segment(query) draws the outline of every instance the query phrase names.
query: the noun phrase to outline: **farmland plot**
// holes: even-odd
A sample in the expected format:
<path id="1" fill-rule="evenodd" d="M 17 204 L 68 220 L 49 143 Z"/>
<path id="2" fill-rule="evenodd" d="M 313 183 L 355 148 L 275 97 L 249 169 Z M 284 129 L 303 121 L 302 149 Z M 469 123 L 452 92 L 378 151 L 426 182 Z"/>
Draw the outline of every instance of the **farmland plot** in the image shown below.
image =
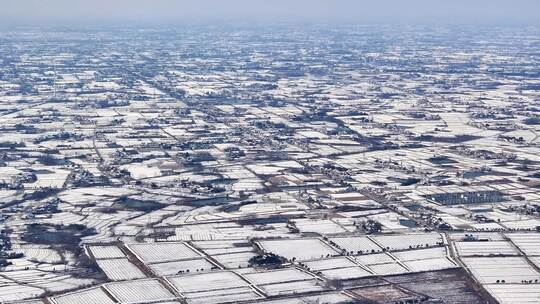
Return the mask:
<path id="1" fill-rule="evenodd" d="M 426 272 L 393 276 L 384 279 L 398 286 L 416 293 L 429 296 L 433 298 L 444 299 L 445 303 L 466 304 L 484 304 L 487 302 L 474 290 L 473 283 L 469 281 L 468 275 L 464 273 L 461 269 L 446 270 L 433 272 Z"/>
<path id="2" fill-rule="evenodd" d="M 486 290 L 492 294 L 501 304 L 535 304 L 540 302 L 540 289 L 537 284 L 489 284 L 485 286 Z"/>
<path id="3" fill-rule="evenodd" d="M 188 303 L 202 304 L 205 303 L 223 303 L 257 299 L 261 297 L 251 289 L 248 284 L 237 275 L 231 272 L 215 272 L 211 273 L 169 277 L 168 281 L 187 299 Z"/>
<path id="4" fill-rule="evenodd" d="M 347 232 L 347 230 L 341 227 L 341 226 L 330 220 L 301 219 L 297 219 L 293 221 L 296 227 L 302 232 L 313 232 L 318 233 L 322 235 L 329 234 L 335 234 L 340 233 Z"/>
<path id="5" fill-rule="evenodd" d="M 87 248 L 93 257 L 98 260 L 101 259 L 121 258 L 125 257 L 124 253 L 116 246 L 89 246 Z"/>
<path id="6" fill-rule="evenodd" d="M 244 269 L 239 271 L 247 280 L 256 285 L 267 294 L 271 296 L 309 292 L 322 290 L 324 289 L 316 278 L 295 268 L 290 268 L 286 269 L 263 272 L 259 272 L 254 269 Z"/>
<path id="7" fill-rule="evenodd" d="M 256 255 L 254 252 L 240 252 L 238 253 L 231 253 L 227 254 L 213 255 L 213 258 L 216 260 L 226 268 L 234 268 L 247 267 L 249 264 L 249 260 Z"/>
<path id="8" fill-rule="evenodd" d="M 469 258 L 463 258 L 462 260 L 481 283 L 490 284 L 496 283 L 497 280 L 503 280 L 507 283 L 521 283 L 522 280 L 531 280 L 540 279 L 540 274 L 533 269 L 522 257 L 496 257 L 492 258 L 482 257 L 471 257 Z"/>
<path id="9" fill-rule="evenodd" d="M 527 256 L 540 256 L 540 234 L 536 233 L 509 233 L 505 235 L 507 235 L 515 245 L 519 247 Z"/>
<path id="10" fill-rule="evenodd" d="M 125 280 L 130 280 L 144 278 L 146 277 L 140 269 L 138 268 L 126 258 L 120 258 L 116 259 L 102 259 L 96 261 L 99 267 L 100 267 L 110 280 L 116 281 Z"/>
<path id="11" fill-rule="evenodd" d="M 448 269 L 457 267 L 456 265 L 446 258 L 438 258 L 434 259 L 426 259 L 420 260 L 404 261 L 403 263 L 410 269 L 414 272 L 430 271 Z"/>
<path id="12" fill-rule="evenodd" d="M 373 274 L 363 269 L 352 261 L 345 257 L 337 257 L 339 258 L 328 259 L 310 262 L 306 262 L 307 267 L 309 267 L 311 271 L 319 272 L 328 279 L 333 279 L 342 280 L 365 277 Z"/>
<path id="13" fill-rule="evenodd" d="M 540 268 L 540 256 L 535 256 L 531 257 L 527 257 L 530 261 L 538 267 Z"/>
<path id="14" fill-rule="evenodd" d="M 502 225 L 509 229 L 517 229 L 532 230 L 536 229 L 536 227 L 540 226 L 540 220 L 536 218 L 533 218 L 529 219 L 523 219 L 514 221 L 510 221 L 502 223 Z"/>
<path id="15" fill-rule="evenodd" d="M 263 285 L 257 286 L 269 296 L 277 296 L 284 295 L 299 294 L 311 292 L 323 291 L 327 289 L 320 284 L 317 280 L 308 280 L 304 281 L 299 281 L 283 283 L 279 283 Z"/>
<path id="16" fill-rule="evenodd" d="M 421 234 L 412 234 L 390 235 L 375 236 L 372 238 L 384 248 L 391 250 L 400 250 L 416 248 L 418 247 L 435 246 L 443 242 L 441 235 L 437 233 L 425 233 Z"/>
<path id="17" fill-rule="evenodd" d="M 380 254 L 361 255 L 354 258 L 361 264 L 365 266 L 372 272 L 378 275 L 384 275 L 399 274 L 408 272 L 408 270 L 395 261 L 392 257 L 385 253 L 378 253 Z"/>
<path id="18" fill-rule="evenodd" d="M 466 242 L 456 242 L 454 243 L 458 252 L 460 256 L 479 256 L 502 255 L 518 255 L 518 253 L 510 243 L 506 241 L 479 242 L 472 242 L 468 241 Z"/>
<path id="19" fill-rule="evenodd" d="M 45 291 L 42 289 L 30 286 L 21 285 L 14 283 L 10 284 L 0 285 L 0 301 L 11 301 L 30 298 L 35 298 L 41 296 Z"/>
<path id="20" fill-rule="evenodd" d="M 301 296 L 303 297 L 296 296 L 292 298 L 288 298 L 276 300 L 271 300 L 259 301 L 255 303 L 262 304 L 295 304 L 318 303 L 336 304 L 343 303 L 348 303 L 353 299 L 341 293 L 333 292 L 327 293 L 309 296 Z"/>
<path id="21" fill-rule="evenodd" d="M 334 242 L 339 248 L 344 249 L 348 252 L 359 253 L 365 253 L 376 252 L 382 250 L 380 247 L 368 238 L 359 236 L 354 236 L 352 237 L 342 237 L 330 238 L 330 241 Z"/>
<path id="22" fill-rule="evenodd" d="M 191 260 L 187 260 L 177 261 L 158 263 L 149 264 L 148 266 L 155 273 L 160 276 L 164 276 L 175 275 L 181 273 L 193 273 L 199 271 L 208 271 L 212 269 L 214 265 L 205 259 L 193 259 Z"/>
<path id="23" fill-rule="evenodd" d="M 126 245 L 130 250 L 142 260 L 146 262 L 151 263 L 170 261 L 187 259 L 191 259 L 199 257 L 199 255 L 183 243 L 179 242 L 172 242 L 168 243 L 141 243 Z"/>
<path id="24" fill-rule="evenodd" d="M 179 276 L 167 277 L 168 281 L 181 293 L 198 292 L 209 290 L 216 290 L 234 288 L 243 287 L 247 287 L 248 283 L 243 280 L 237 275 L 231 272 L 225 271 L 217 272 Z"/>
<path id="25" fill-rule="evenodd" d="M 5 304 L 43 304 L 45 303 L 41 300 L 29 300 L 25 301 L 21 301 L 9 302 L 5 302 Z"/>
<path id="26" fill-rule="evenodd" d="M 310 275 L 295 268 L 291 268 L 269 271 L 259 272 L 252 268 L 247 269 L 243 269 L 237 272 L 242 274 L 248 281 L 256 285 L 261 285 L 294 281 L 310 280 L 315 278 Z"/>
<path id="27" fill-rule="evenodd" d="M 299 260 L 306 260 L 319 259 L 328 256 L 338 255 L 338 253 L 322 242 L 317 239 L 294 239 L 290 240 L 276 240 L 260 241 L 259 244 L 263 250 L 282 256 L 288 259 L 292 259 L 295 258 Z"/>
<path id="28" fill-rule="evenodd" d="M 114 304 L 115 302 L 100 288 L 86 289 L 88 290 L 79 291 L 52 298 L 53 303 L 58 304 L 84 304 L 93 303 Z"/>
<path id="29" fill-rule="evenodd" d="M 344 280 L 355 279 L 370 276 L 374 275 L 373 274 L 357 266 L 355 267 L 336 268 L 330 269 L 325 269 L 320 271 L 323 276 L 329 279 L 334 280 Z"/>
<path id="30" fill-rule="evenodd" d="M 219 303 L 236 303 L 240 301 L 253 300 L 262 298 L 249 287 L 240 287 L 238 288 L 234 288 L 218 290 L 206 291 L 201 292 L 189 293 L 183 294 L 187 298 L 187 302 L 191 304 L 203 304 L 210 303 L 208 304 Z"/>
<path id="31" fill-rule="evenodd" d="M 372 301 L 376 301 L 376 303 L 381 303 L 394 302 L 400 300 L 406 300 L 412 298 L 411 294 L 405 292 L 391 285 L 382 285 L 380 286 L 373 286 L 355 289 L 351 290 L 352 292 L 361 297 Z"/>
<path id="32" fill-rule="evenodd" d="M 430 259 L 445 258 L 447 253 L 444 247 L 437 247 L 433 248 L 402 251 L 393 253 L 391 254 L 403 261 L 422 260 L 426 259 Z"/>
<path id="33" fill-rule="evenodd" d="M 175 299 L 175 296 L 169 291 L 156 279 L 144 279 L 146 280 L 129 281 L 125 282 L 111 283 L 105 285 L 106 290 L 122 303 L 142 303 L 160 300 L 170 300 Z"/>
<path id="34" fill-rule="evenodd" d="M 212 249 L 238 248 L 244 248 L 246 247 L 251 248 L 251 244 L 248 242 L 242 239 L 238 240 L 222 240 L 200 241 L 194 241 L 193 244 L 198 248 L 204 251 Z"/>
<path id="35" fill-rule="evenodd" d="M 194 242 L 194 245 L 207 254 L 211 256 L 225 267 L 228 268 L 232 268 L 247 267 L 250 259 L 256 255 L 254 249 L 250 243 L 243 240 L 232 240 L 230 241 L 202 241 Z"/>
<path id="36" fill-rule="evenodd" d="M 412 250 L 392 253 L 397 258 L 412 271 L 416 272 L 427 271 L 439 270 L 458 267 L 446 257 L 446 251 L 444 247 L 435 247 L 435 248 Z"/>
<path id="37" fill-rule="evenodd" d="M 367 265 L 370 270 L 376 274 L 381 275 L 389 275 L 400 274 L 409 272 L 408 270 L 396 262 L 391 262 L 393 263 L 386 263 Z"/>

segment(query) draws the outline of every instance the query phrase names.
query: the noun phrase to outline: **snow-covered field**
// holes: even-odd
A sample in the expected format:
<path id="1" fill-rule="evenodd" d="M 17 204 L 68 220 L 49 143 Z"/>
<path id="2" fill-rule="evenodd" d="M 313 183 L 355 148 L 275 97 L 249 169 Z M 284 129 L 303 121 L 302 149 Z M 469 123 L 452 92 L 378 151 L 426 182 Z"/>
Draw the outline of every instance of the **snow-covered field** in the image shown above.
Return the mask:
<path id="1" fill-rule="evenodd" d="M 53 303 L 58 304 L 82 304 L 95 303 L 112 304 L 117 303 L 109 297 L 105 291 L 101 288 L 97 287 L 98 288 L 93 288 L 82 291 L 78 291 L 73 293 L 57 296 L 52 298 Z"/>
<path id="2" fill-rule="evenodd" d="M 165 243 L 137 243 L 126 245 L 131 251 L 143 261 L 151 263 L 180 260 L 187 259 L 191 259 L 199 257 L 199 254 L 198 254 L 183 243 L 177 242 L 169 242 Z"/>
<path id="3" fill-rule="evenodd" d="M 495 257 L 491 258 L 485 257 L 470 257 L 468 258 L 462 258 L 462 260 L 471 271 L 476 278 L 476 279 L 485 284 L 494 284 L 498 279 L 501 283 L 503 280 L 507 283 L 520 283 L 524 280 L 540 280 L 540 273 L 539 273 L 521 257 Z"/>
<path id="4" fill-rule="evenodd" d="M 256 255 L 253 246 L 249 243 L 243 240 L 231 240 L 229 241 L 202 241 L 194 242 L 194 245 L 201 250 L 210 255 L 221 264 L 227 268 L 232 268 L 247 267 L 250 259 Z"/>
<path id="5" fill-rule="evenodd" d="M 204 304 L 233 303 L 237 303 L 243 301 L 245 301 L 261 299 L 261 296 L 254 292 L 251 288 L 247 287 L 240 287 L 236 288 L 230 288 L 226 289 L 205 291 L 201 292 L 187 293 L 184 294 L 189 304 Z"/>
<path id="6" fill-rule="evenodd" d="M 94 258 L 98 260 L 101 259 L 121 258 L 125 256 L 123 252 L 116 246 L 89 246 L 88 249 Z"/>
<path id="7" fill-rule="evenodd" d="M 149 264 L 148 266 L 155 273 L 160 276 L 164 276 L 175 275 L 181 273 L 193 273 L 199 271 L 208 271 L 215 266 L 213 264 L 204 259 L 193 259 L 191 260 L 187 260 L 167 262 Z"/>
<path id="8" fill-rule="evenodd" d="M 248 286 L 248 283 L 243 280 L 237 275 L 232 272 L 224 271 L 217 272 L 176 276 L 168 277 L 167 280 L 182 293 L 200 292 L 207 290 L 214 290 L 235 288 Z"/>
<path id="9" fill-rule="evenodd" d="M 317 239 L 306 239 L 276 240 L 265 240 L 259 242 L 260 246 L 266 251 L 282 256 L 288 259 L 306 260 L 319 259 L 328 256 L 337 255 L 337 252 L 332 249 L 321 241 Z"/>
<path id="10" fill-rule="evenodd" d="M 540 234 L 536 233 L 507 233 L 507 237 L 517 246 L 528 256 L 540 256 Z"/>
<path id="11" fill-rule="evenodd" d="M 344 294 L 335 292 L 330 292 L 322 294 L 309 296 L 297 296 L 290 298 L 274 300 L 261 301 L 257 303 L 266 304 L 295 304 L 316 303 L 324 303 L 333 304 L 346 303 L 352 300 L 351 298 Z"/>
<path id="12" fill-rule="evenodd" d="M 114 281 L 129 280 L 145 278 L 146 277 L 143 272 L 127 259 L 125 258 L 117 258 L 115 259 L 105 259 L 97 260 L 98 265 L 107 276 L 109 279 Z"/>
<path id="13" fill-rule="evenodd" d="M 364 253 L 377 252 L 383 249 L 368 238 L 363 236 L 351 236 L 349 237 L 342 237 L 330 238 L 329 240 L 333 242 L 339 246 L 337 247 L 344 249 L 348 252 L 358 253 L 360 252 Z"/>
<path id="14" fill-rule="evenodd" d="M 326 234 L 336 234 L 338 233 L 349 232 L 341 226 L 330 220 L 301 219 L 293 220 L 293 222 L 298 229 L 302 232 L 315 232 L 323 235 Z"/>
<path id="15" fill-rule="evenodd" d="M 238 273 L 241 273 L 245 279 L 252 283 L 256 285 L 263 285 L 284 282 L 297 281 L 310 280 L 314 279 L 314 277 L 295 268 L 290 268 L 277 270 L 265 271 L 257 271 L 252 268 L 247 268 L 245 269 L 238 270 Z"/>
<path id="16" fill-rule="evenodd" d="M 484 241 L 480 242 L 474 242 L 468 241 L 466 242 L 455 242 L 455 245 L 460 256 L 479 256 L 502 255 L 518 255 L 518 253 L 510 243 L 506 241 L 496 241 L 488 242 Z"/>
<path id="17" fill-rule="evenodd" d="M 161 300 L 170 300 L 175 299 L 175 296 L 169 291 L 156 279 L 146 279 L 142 280 L 130 281 L 125 282 L 111 283 L 105 285 L 106 290 L 122 303 L 131 304 L 140 303 L 144 303 Z"/>
<path id="18" fill-rule="evenodd" d="M 372 238 L 384 248 L 388 248 L 390 250 L 397 250 L 410 249 L 418 247 L 432 246 L 436 246 L 437 244 L 442 242 L 442 238 L 440 234 L 436 233 L 425 233 L 421 234 L 409 234 L 389 235 L 375 236 Z"/>
<path id="19" fill-rule="evenodd" d="M 540 302 L 540 289 L 537 284 L 489 284 L 484 286 L 489 293 L 491 293 L 500 304 L 536 304 Z"/>
<path id="20" fill-rule="evenodd" d="M 283 283 L 279 283 L 264 285 L 260 285 L 259 288 L 264 291 L 267 295 L 271 296 L 286 295 L 293 295 L 298 293 L 302 293 L 322 291 L 327 290 L 320 283 L 314 280 L 309 280 L 305 281 L 299 281 Z"/>
<path id="21" fill-rule="evenodd" d="M 187 298 L 188 303 L 219 303 L 258 299 L 261 297 L 250 288 L 248 283 L 237 275 L 231 272 L 220 271 L 222 272 L 217 272 L 168 277 L 167 280 L 181 293 L 183 297 Z"/>
<path id="22" fill-rule="evenodd" d="M 369 276 L 374 275 L 349 259 L 345 257 L 336 258 L 321 260 L 307 262 L 305 263 L 309 269 L 317 273 L 319 272 L 325 277 L 329 279 L 336 280 L 344 280 Z"/>

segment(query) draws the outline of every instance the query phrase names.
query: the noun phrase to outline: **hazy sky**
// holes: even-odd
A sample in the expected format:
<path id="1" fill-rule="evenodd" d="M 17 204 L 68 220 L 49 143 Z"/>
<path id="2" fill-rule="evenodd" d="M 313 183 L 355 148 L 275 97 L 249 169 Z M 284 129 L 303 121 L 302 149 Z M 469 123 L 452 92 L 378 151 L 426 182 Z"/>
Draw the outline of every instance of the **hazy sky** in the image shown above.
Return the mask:
<path id="1" fill-rule="evenodd" d="M 418 23 L 478 23 L 501 24 L 540 24 L 540 0 L 357 0 L 0 0 L 0 23 L 18 25 L 44 24 L 74 25 L 78 24 L 85 25 L 115 23 L 168 23 L 181 22 L 186 20 L 207 22 L 211 20 L 268 21 L 276 20 L 283 21 L 345 22 L 368 23 L 372 22 L 385 23 L 395 22 Z"/>

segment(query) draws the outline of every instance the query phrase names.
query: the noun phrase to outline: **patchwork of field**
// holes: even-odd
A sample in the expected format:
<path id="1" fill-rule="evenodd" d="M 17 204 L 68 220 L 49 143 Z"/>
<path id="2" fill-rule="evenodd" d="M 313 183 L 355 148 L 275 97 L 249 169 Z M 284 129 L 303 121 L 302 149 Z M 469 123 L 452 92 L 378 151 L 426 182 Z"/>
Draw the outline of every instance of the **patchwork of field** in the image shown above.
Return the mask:
<path id="1" fill-rule="evenodd" d="M 336 24 L 223 24 L 209 26 L 182 22 L 166 28 L 0 27 L 0 303 L 13 304 L 253 304 L 374 303 L 515 304 L 540 302 L 540 158 L 539 29 L 534 26 L 467 27 Z"/>

